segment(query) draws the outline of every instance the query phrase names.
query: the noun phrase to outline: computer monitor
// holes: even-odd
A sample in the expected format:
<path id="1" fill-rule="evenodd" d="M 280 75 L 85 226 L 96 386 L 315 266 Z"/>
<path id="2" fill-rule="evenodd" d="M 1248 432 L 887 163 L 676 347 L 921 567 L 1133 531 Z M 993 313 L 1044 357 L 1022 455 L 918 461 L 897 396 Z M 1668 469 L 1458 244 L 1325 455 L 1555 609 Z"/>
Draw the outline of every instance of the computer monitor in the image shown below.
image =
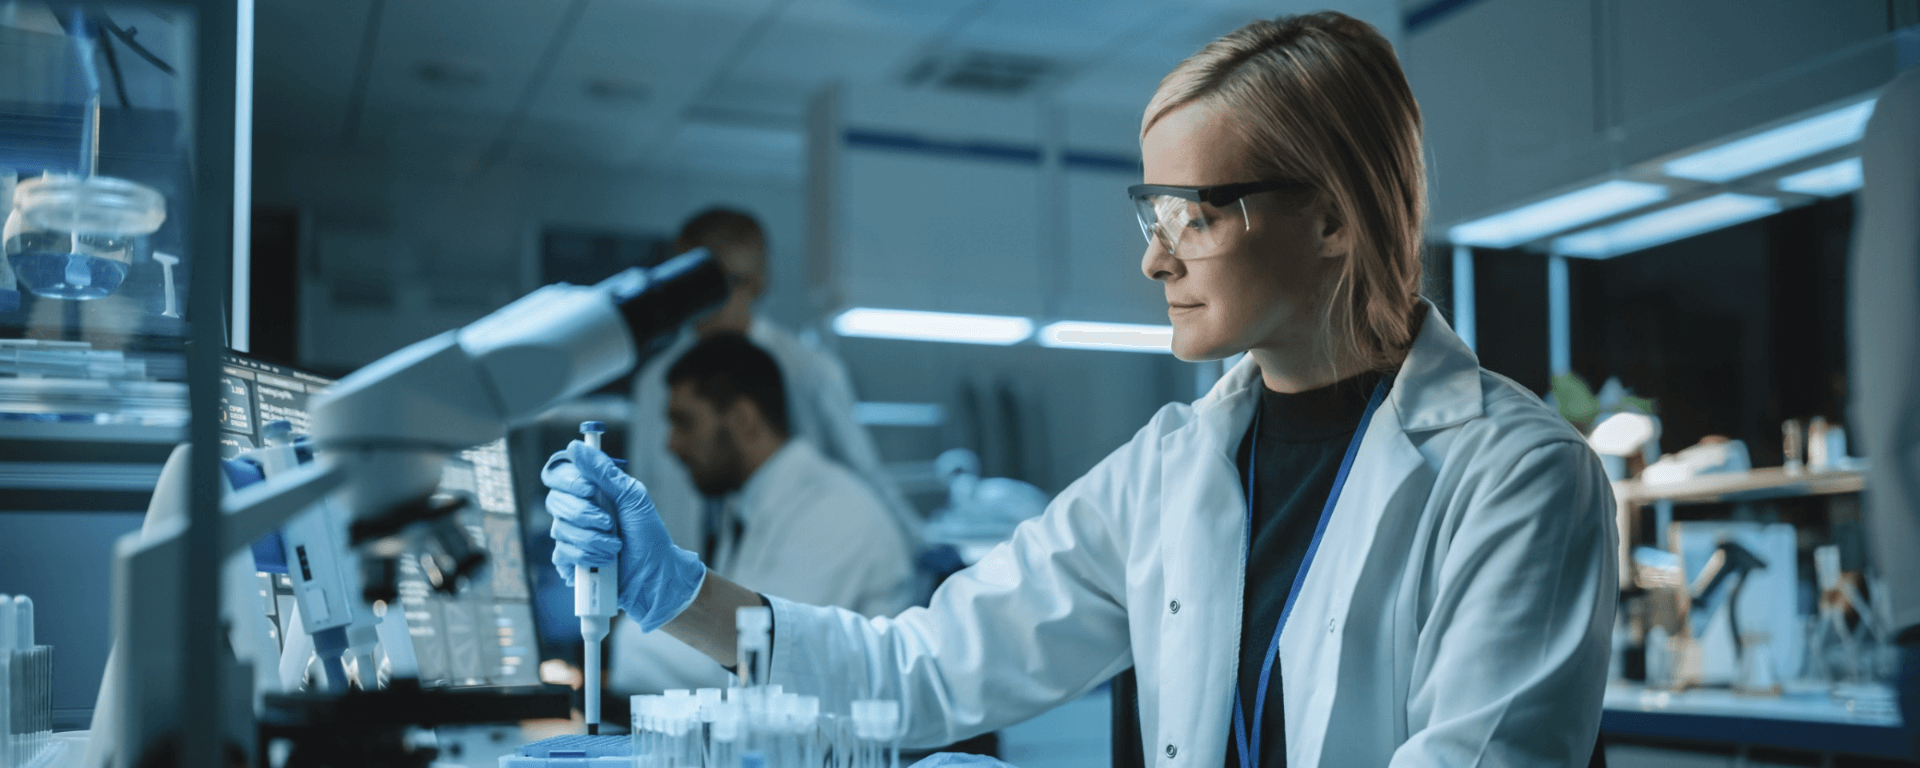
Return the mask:
<path id="1" fill-rule="evenodd" d="M 474 541 L 483 542 L 489 557 L 489 570 L 452 597 L 432 589 L 418 558 L 400 557 L 400 599 L 423 687 L 539 686 L 537 636 L 508 452 L 504 438 L 460 452 L 447 461 L 439 491 L 466 497 L 468 503 L 456 513 Z M 219 414 L 222 456 L 229 458 L 261 444 L 262 425 L 277 420 L 289 421 L 297 435 L 310 432 L 308 400 L 333 383 L 329 378 L 231 353 L 225 356 L 221 377 L 222 410 Z"/>

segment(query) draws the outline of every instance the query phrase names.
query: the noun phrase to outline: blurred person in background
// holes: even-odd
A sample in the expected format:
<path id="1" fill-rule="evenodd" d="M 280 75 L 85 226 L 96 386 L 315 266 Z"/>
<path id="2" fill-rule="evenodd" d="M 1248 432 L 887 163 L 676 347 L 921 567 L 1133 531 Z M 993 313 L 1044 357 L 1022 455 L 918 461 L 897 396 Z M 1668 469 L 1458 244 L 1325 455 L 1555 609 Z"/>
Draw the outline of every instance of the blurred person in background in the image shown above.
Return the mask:
<path id="1" fill-rule="evenodd" d="M 740 334 L 773 357 L 785 384 L 788 422 L 793 436 L 805 439 L 825 457 L 843 464 L 874 489 L 909 542 L 918 542 L 918 516 L 883 469 L 870 435 L 853 417 L 854 394 L 844 365 L 829 352 L 802 341 L 798 336 L 754 311 L 754 305 L 767 288 L 767 237 L 756 218 L 739 210 L 715 207 L 696 214 L 684 223 L 673 247 L 675 254 L 705 247 L 728 273 L 732 289 L 726 303 L 645 363 L 635 379 L 627 456 L 629 473 L 643 482 L 676 543 L 712 561 L 721 533 L 719 521 L 725 514 L 726 498 L 702 495 L 684 465 L 669 452 L 667 367 L 701 339 L 724 333 Z"/>
<path id="2" fill-rule="evenodd" d="M 862 479 L 789 430 L 788 398 L 776 360 L 742 336 L 721 331 L 702 339 L 674 361 L 664 377 L 670 392 L 664 412 L 671 431 L 666 445 L 698 492 L 706 498 L 734 498 L 720 524 L 712 562 L 715 572 L 730 580 L 787 599 L 842 608 L 867 616 L 891 616 L 908 607 L 914 599 L 912 562 L 908 546 L 879 497 Z M 654 693 L 673 688 L 724 687 L 727 675 L 720 665 L 665 633 L 644 634 L 625 621 L 615 624 L 608 680 L 613 689 L 625 693 Z M 560 493 L 550 496 L 550 504 L 579 503 Z"/>
<path id="3" fill-rule="evenodd" d="M 1850 269 L 1851 363 L 1856 399 L 1851 420 L 1859 427 L 1869 459 L 1866 523 L 1872 534 L 1874 561 L 1885 578 L 1889 595 L 1873 595 L 1872 600 L 1889 600 L 1902 661 L 1898 684 L 1904 720 L 1915 754 L 1920 756 L 1920 137 L 1920 70 L 1909 70 L 1881 93 L 1862 142 L 1863 182 Z"/>

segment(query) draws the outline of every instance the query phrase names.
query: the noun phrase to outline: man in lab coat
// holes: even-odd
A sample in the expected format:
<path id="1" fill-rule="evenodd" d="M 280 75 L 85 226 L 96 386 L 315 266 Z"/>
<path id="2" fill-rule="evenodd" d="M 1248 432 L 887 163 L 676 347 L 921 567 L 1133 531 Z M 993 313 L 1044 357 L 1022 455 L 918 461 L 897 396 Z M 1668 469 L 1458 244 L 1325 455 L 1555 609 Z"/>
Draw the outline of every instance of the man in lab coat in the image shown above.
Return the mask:
<path id="1" fill-rule="evenodd" d="M 715 572 L 764 592 L 816 604 L 839 606 L 869 616 L 890 616 L 911 605 L 913 566 L 907 541 L 874 491 L 844 466 L 827 458 L 804 438 L 789 436 L 786 392 L 775 359 L 740 335 L 721 333 L 702 340 L 674 361 L 664 377 L 670 391 L 665 412 L 671 429 L 667 445 L 703 497 L 727 498 L 712 560 Z M 622 622 L 615 634 L 610 680 L 616 691 L 641 692 L 725 685 L 726 673 L 710 659 L 664 633 L 642 634 L 631 622 Z"/>
<path id="2" fill-rule="evenodd" d="M 869 434 L 853 417 L 853 392 L 844 366 L 830 354 L 754 312 L 753 304 L 766 290 L 766 237 L 759 223 L 746 212 L 715 207 L 693 216 L 683 226 L 674 246 L 677 253 L 705 246 L 727 271 L 733 287 L 726 304 L 643 365 L 635 379 L 628 451 L 629 473 L 644 482 L 673 540 L 687 549 L 711 558 L 719 536 L 717 500 L 711 503 L 700 494 L 685 469 L 668 451 L 666 368 L 698 340 L 719 333 L 741 334 L 774 358 L 785 383 L 788 420 L 793 436 L 806 439 L 819 453 L 846 466 L 871 487 L 882 500 L 900 532 L 911 542 L 918 542 L 918 516 L 883 470 Z"/>

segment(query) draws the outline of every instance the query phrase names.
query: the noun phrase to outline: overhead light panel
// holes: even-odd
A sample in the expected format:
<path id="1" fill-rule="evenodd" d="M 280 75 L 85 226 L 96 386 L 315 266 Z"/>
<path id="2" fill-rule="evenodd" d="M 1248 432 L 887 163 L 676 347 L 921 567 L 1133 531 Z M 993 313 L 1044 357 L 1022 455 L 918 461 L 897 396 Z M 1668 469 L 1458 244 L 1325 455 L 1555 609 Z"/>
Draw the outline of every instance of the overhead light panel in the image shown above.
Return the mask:
<path id="1" fill-rule="evenodd" d="M 1171 353 L 1172 326 L 1073 321 L 1059 321 L 1041 328 L 1039 343 L 1045 347 L 1091 349 L 1157 353 Z"/>
<path id="2" fill-rule="evenodd" d="M 1456 244 L 1496 248 L 1508 248 L 1559 232 L 1665 200 L 1669 195 L 1668 189 L 1660 184 L 1619 180 L 1612 180 L 1515 209 L 1454 226 L 1449 231 L 1449 239 Z"/>
<path id="3" fill-rule="evenodd" d="M 1033 334 L 1033 323 L 1027 318 L 1018 317 L 872 308 L 853 308 L 842 313 L 833 320 L 834 331 L 842 336 L 997 345 L 1011 345 L 1025 340 Z"/>
<path id="4" fill-rule="evenodd" d="M 1850 144 L 1860 140 L 1876 100 L 1867 100 L 1667 162 L 1662 166 L 1663 172 L 1670 176 L 1716 183 L 1722 183 Z"/>
<path id="5" fill-rule="evenodd" d="M 1863 182 L 1862 161 L 1856 157 L 1787 176 L 1778 180 L 1778 188 L 1784 191 L 1824 197 L 1832 197 L 1850 193 L 1860 188 Z"/>
<path id="6" fill-rule="evenodd" d="M 866 426 L 917 427 L 937 427 L 943 425 L 946 419 L 944 406 L 937 403 L 899 402 L 878 402 L 867 401 L 854 403 L 853 414 L 856 422 Z"/>
<path id="7" fill-rule="evenodd" d="M 1778 212 L 1782 206 L 1775 198 L 1729 193 L 1723 193 L 1650 213 L 1631 219 L 1558 238 L 1553 241 L 1554 252 L 1569 256 L 1602 259 L 1648 248 L 1737 224 Z"/>

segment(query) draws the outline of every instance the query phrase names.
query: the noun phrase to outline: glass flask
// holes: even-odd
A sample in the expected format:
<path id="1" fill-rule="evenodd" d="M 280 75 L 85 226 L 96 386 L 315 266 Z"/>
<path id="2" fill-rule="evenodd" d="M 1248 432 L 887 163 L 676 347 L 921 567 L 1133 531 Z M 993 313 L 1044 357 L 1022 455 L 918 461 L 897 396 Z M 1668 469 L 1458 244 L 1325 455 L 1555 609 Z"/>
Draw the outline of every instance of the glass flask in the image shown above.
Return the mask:
<path id="1" fill-rule="evenodd" d="M 18 183 L 4 231 L 5 254 L 20 289 L 43 297 L 74 300 L 98 299 L 113 294 L 125 279 L 133 257 L 142 240 L 156 231 L 165 219 L 165 202 L 160 193 L 145 185 L 117 178 L 50 174 Z"/>

